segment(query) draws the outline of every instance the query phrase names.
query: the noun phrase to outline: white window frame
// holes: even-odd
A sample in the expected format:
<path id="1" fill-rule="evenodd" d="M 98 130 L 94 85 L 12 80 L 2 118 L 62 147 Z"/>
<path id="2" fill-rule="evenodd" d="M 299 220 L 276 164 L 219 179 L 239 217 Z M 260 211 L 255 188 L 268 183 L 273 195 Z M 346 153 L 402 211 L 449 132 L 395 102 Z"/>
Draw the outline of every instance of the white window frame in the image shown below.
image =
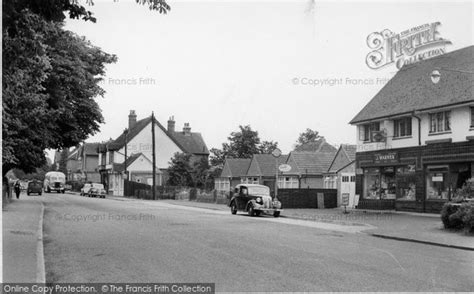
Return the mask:
<path id="1" fill-rule="evenodd" d="M 278 188 L 281 189 L 298 189 L 299 187 L 299 180 L 297 176 L 279 176 L 278 179 Z"/>

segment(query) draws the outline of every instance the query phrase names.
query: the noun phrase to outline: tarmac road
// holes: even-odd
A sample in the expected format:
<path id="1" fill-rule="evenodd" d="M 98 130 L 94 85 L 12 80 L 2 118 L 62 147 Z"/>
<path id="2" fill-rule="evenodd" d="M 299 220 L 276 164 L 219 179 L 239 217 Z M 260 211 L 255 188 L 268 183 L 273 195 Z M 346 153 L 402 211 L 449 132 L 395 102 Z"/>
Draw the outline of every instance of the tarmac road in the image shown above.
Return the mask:
<path id="1" fill-rule="evenodd" d="M 44 246 L 47 282 L 101 282 L 216 283 L 216 291 L 469 291 L 473 289 L 474 265 L 474 252 L 375 238 L 368 235 L 336 228 L 323 229 L 310 225 L 311 222 L 282 219 L 275 219 L 271 216 L 249 217 L 243 214 L 233 215 L 228 212 L 178 206 L 156 201 L 100 199 L 66 194 L 43 194 L 42 200 L 45 206 L 44 225 Z"/>

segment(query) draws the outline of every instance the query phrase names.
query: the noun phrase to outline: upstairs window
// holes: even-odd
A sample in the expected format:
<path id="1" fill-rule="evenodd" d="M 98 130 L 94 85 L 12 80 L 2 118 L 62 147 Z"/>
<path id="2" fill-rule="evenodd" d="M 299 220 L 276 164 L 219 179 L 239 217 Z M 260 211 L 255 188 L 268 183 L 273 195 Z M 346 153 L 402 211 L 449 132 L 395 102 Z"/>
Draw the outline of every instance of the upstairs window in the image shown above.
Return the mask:
<path id="1" fill-rule="evenodd" d="M 430 133 L 437 133 L 442 132 L 451 131 L 450 124 L 450 111 L 444 111 L 446 112 L 442 112 L 434 113 L 430 114 Z"/>
<path id="2" fill-rule="evenodd" d="M 411 136 L 412 134 L 412 121 L 411 117 L 406 117 L 408 118 L 405 118 L 394 120 L 394 137 L 402 137 Z"/>
<path id="3" fill-rule="evenodd" d="M 371 133 L 375 131 L 380 131 L 380 123 L 378 122 L 374 123 L 366 124 L 360 126 L 359 129 L 359 140 L 362 141 L 367 142 L 371 141 Z"/>
<path id="4" fill-rule="evenodd" d="M 113 151 L 109 151 L 109 164 L 113 164 L 114 162 L 114 153 Z"/>

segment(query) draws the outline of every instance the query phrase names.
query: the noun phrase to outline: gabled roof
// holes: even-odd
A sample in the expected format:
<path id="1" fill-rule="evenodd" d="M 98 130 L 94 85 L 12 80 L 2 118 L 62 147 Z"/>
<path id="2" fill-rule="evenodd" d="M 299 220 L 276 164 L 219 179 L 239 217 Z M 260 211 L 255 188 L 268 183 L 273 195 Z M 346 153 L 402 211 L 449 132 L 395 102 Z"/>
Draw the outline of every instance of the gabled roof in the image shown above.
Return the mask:
<path id="1" fill-rule="evenodd" d="M 301 152 L 320 152 L 318 151 L 325 152 L 336 152 L 337 150 L 335 147 L 326 142 L 325 138 L 320 138 L 322 139 L 317 140 L 314 142 L 310 142 L 297 147 L 296 147 L 294 151 Z"/>
<path id="2" fill-rule="evenodd" d="M 409 114 L 415 111 L 421 111 L 470 102 L 474 102 L 473 94 L 474 88 L 474 46 L 468 47 L 410 65 L 402 67 L 397 73 L 372 99 L 349 123 L 355 124 L 370 120 L 374 120 L 397 115 Z M 431 73 L 435 70 L 439 71 L 440 75 L 440 81 L 435 85 L 431 80 Z"/>
<path id="3" fill-rule="evenodd" d="M 355 161 L 356 145 L 348 145 L 344 144 L 342 145 L 341 145 L 334 157 L 328 169 L 329 174 L 330 173 L 334 173 L 345 167 L 351 163 Z"/>
<path id="4" fill-rule="evenodd" d="M 290 153 L 288 161 L 291 167 L 292 163 L 297 170 L 299 174 L 304 175 L 320 175 L 326 172 L 331 164 L 336 152 L 300 152 L 294 151 Z"/>
<path id="5" fill-rule="evenodd" d="M 129 166 L 142 155 L 144 154 L 141 153 L 135 153 L 129 156 L 127 156 L 126 164 L 127 168 Z"/>
<path id="6" fill-rule="evenodd" d="M 228 158 L 226 160 L 222 171 L 220 177 L 241 177 L 246 175 L 248 170 L 250 166 L 251 160 L 250 158 Z"/>
<path id="7" fill-rule="evenodd" d="M 183 132 L 168 132 L 155 118 L 156 125 L 184 152 L 195 154 L 208 155 L 209 153 L 208 149 L 200 133 L 192 132 L 186 134 Z M 143 119 L 136 122 L 134 126 L 128 130 L 127 141 L 130 141 L 144 129 L 147 125 L 151 123 L 151 116 Z M 118 150 L 125 146 L 125 135 L 123 132 L 118 138 L 106 144 L 108 150 Z"/>
<path id="8" fill-rule="evenodd" d="M 246 176 L 275 176 L 276 172 L 276 166 L 275 157 L 270 154 L 254 154 L 249 168 Z M 281 155 L 278 159 L 278 165 L 282 164 L 287 162 L 288 155 Z"/>
<path id="9" fill-rule="evenodd" d="M 209 155 L 209 151 L 200 133 L 192 132 L 186 134 L 183 132 L 172 132 L 171 134 L 174 139 L 183 147 L 186 152 L 194 154 Z"/>

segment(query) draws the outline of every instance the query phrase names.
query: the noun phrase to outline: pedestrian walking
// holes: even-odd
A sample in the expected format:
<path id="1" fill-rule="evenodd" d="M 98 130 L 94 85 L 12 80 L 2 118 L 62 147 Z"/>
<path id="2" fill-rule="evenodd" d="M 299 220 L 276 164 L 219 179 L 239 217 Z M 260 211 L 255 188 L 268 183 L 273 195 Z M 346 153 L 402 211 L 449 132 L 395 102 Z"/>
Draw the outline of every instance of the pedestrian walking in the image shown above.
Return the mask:
<path id="1" fill-rule="evenodd" d="M 14 189 L 16 196 L 17 199 L 19 199 L 21 190 L 20 182 L 19 180 L 17 181 L 16 182 L 14 186 Z"/>

